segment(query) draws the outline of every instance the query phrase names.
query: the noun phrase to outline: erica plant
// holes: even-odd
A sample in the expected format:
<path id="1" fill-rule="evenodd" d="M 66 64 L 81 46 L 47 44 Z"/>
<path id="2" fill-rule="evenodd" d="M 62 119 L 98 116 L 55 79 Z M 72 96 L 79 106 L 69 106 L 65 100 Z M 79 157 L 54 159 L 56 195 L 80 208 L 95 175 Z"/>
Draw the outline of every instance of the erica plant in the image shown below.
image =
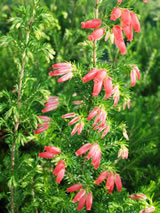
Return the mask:
<path id="1" fill-rule="evenodd" d="M 0 125 L 7 130 L 7 141 L 10 151 L 9 170 L 10 208 L 12 213 L 17 211 L 24 212 L 74 212 L 78 211 L 105 212 L 110 212 L 109 207 L 113 202 L 113 212 L 120 212 L 118 209 L 121 204 L 121 197 L 125 202 L 121 212 L 151 212 L 155 210 L 151 200 L 135 204 L 132 200 L 147 200 L 146 196 L 140 193 L 133 194 L 128 197 L 121 172 L 120 161 L 127 161 L 129 154 L 129 138 L 125 121 L 118 120 L 118 114 L 127 107 L 130 108 L 132 104 L 132 95 L 131 88 L 141 81 L 140 71 L 135 61 L 127 60 L 128 43 L 134 41 L 134 33 L 141 33 L 141 28 L 138 16 L 133 10 L 134 6 L 127 1 L 120 1 L 94 0 L 91 9 L 91 14 L 81 17 L 78 31 L 82 33 L 88 50 L 87 59 L 84 64 L 78 59 L 69 61 L 61 57 L 54 59 L 55 53 L 50 44 L 47 35 L 53 31 L 53 40 L 57 42 L 57 32 L 60 28 L 58 21 L 39 1 L 33 0 L 29 7 L 22 5 L 19 10 L 19 17 L 11 18 L 12 26 L 9 33 L 1 39 L 1 45 L 10 46 L 18 72 L 17 82 L 15 91 L 9 92 L 4 91 L 1 95 L 6 103 Z M 112 51 L 115 56 L 115 61 L 104 60 L 105 50 L 104 45 L 110 47 L 109 55 Z M 22 155 L 23 147 L 26 143 L 31 151 Z M 115 202 L 120 203 L 116 209 Z M 123 63 L 118 63 L 120 58 Z M 106 8 L 108 3 L 110 9 Z M 77 0 L 74 6 L 76 9 Z M 84 3 L 80 1 L 80 5 Z M 21 201 L 21 193 L 23 198 Z M 74 37 L 74 34 L 69 36 Z"/>

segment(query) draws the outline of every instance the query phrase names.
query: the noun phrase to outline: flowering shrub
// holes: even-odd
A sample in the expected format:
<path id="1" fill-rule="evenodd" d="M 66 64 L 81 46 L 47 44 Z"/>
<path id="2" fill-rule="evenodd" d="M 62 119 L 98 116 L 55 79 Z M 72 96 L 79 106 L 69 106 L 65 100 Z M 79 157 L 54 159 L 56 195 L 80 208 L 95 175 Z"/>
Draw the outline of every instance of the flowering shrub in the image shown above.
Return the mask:
<path id="1" fill-rule="evenodd" d="M 17 211 L 26 212 L 49 212 L 68 212 L 85 211 L 104 212 L 105 206 L 107 212 L 121 212 L 121 195 L 126 200 L 122 210 L 129 212 L 150 212 L 155 210 L 151 199 L 145 203 L 135 203 L 131 201 L 146 200 L 146 196 L 140 193 L 135 193 L 128 198 L 123 182 L 123 178 L 119 165 L 119 161 L 128 159 L 129 138 L 127 132 L 125 123 L 118 120 L 117 115 L 122 107 L 131 106 L 132 98 L 130 87 L 136 86 L 136 79 L 140 80 L 140 72 L 135 61 L 127 62 L 128 41 L 133 41 L 133 29 L 137 32 L 141 31 L 140 23 L 135 13 L 127 8 L 132 6 L 124 1 L 113 1 L 109 11 L 106 5 L 108 1 L 96 0 L 90 8 L 92 16 L 87 17 L 83 16 L 77 32 L 82 33 L 89 51 L 88 58 L 83 64 L 81 60 L 68 60 L 57 56 L 57 61 L 53 62 L 55 54 L 59 54 L 60 50 L 55 53 L 50 44 L 46 42 L 48 32 L 44 32 L 46 25 L 59 31 L 60 27 L 57 19 L 43 7 L 38 0 L 34 0 L 29 8 L 22 5 L 19 9 L 17 16 L 10 19 L 12 23 L 9 34 L 1 39 L 1 46 L 10 46 L 18 71 L 16 90 L 9 93 L 2 91 L 1 96 L 7 104 L 4 105 L 4 116 L 2 116 L 1 125 L 7 132 L 7 139 L 11 153 L 10 179 L 8 185 L 10 189 L 10 208 L 12 213 Z M 118 58 L 124 57 L 123 64 L 115 64 L 104 62 L 99 54 L 100 48 L 103 53 L 104 38 L 110 49 L 116 52 Z M 33 155 L 29 158 L 24 158 L 19 154 L 22 146 L 33 142 L 34 150 Z M 18 193 L 22 193 L 27 185 L 30 189 L 30 193 L 24 193 L 22 202 L 17 202 L 22 198 Z M 24 165 L 27 171 L 23 170 L 20 174 L 16 174 Z M 113 39 L 116 46 L 109 42 L 107 37 Z M 25 201 L 28 197 L 33 201 L 29 204 Z M 58 32 L 54 32 L 55 41 Z M 127 42 L 124 38 L 123 33 L 127 36 Z M 105 188 L 102 181 L 106 180 Z M 71 131 L 71 125 L 75 125 Z M 115 185 L 118 192 L 114 190 Z M 111 211 L 109 205 L 113 206 Z M 40 204 L 44 202 L 44 207 Z M 68 125 L 65 123 L 69 120 Z M 104 206 L 100 202 L 100 198 Z"/>

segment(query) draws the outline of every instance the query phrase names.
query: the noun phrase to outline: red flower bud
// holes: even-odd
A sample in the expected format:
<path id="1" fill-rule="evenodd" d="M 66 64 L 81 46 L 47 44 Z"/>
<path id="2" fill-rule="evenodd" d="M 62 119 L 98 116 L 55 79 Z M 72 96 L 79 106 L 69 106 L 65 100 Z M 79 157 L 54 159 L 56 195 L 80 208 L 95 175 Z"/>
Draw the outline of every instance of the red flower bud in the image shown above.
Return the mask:
<path id="1" fill-rule="evenodd" d="M 110 19 L 114 21 L 118 19 L 121 15 L 122 13 L 120 8 L 118 7 L 116 8 L 114 8 L 111 15 Z"/>
<path id="2" fill-rule="evenodd" d="M 97 74 L 98 70 L 99 69 L 95 68 L 94 69 L 87 73 L 82 79 L 83 83 L 85 83 L 95 78 L 96 74 Z"/>
<path id="3" fill-rule="evenodd" d="M 79 201 L 86 193 L 87 192 L 83 189 L 77 193 L 73 200 L 73 203 L 75 203 Z"/>
<path id="4" fill-rule="evenodd" d="M 60 148 L 52 146 L 45 146 L 44 149 L 46 151 L 56 155 L 57 154 L 61 153 L 61 152 Z"/>
<path id="5" fill-rule="evenodd" d="M 41 152 L 43 153 L 39 153 L 39 157 L 50 159 L 52 159 L 55 155 L 53 153 L 47 152 Z"/>
<path id="6" fill-rule="evenodd" d="M 88 193 L 86 201 L 86 208 L 89 212 L 91 210 L 93 199 L 92 193 Z"/>
<path id="7" fill-rule="evenodd" d="M 67 188 L 67 192 L 72 192 L 77 191 L 83 187 L 82 184 L 78 183 L 71 186 L 72 187 Z"/>
<path id="8" fill-rule="evenodd" d="M 136 32 L 140 32 L 141 30 L 139 21 L 135 13 L 134 12 L 130 12 L 131 20 L 131 24 L 135 31 Z"/>
<path id="9" fill-rule="evenodd" d="M 102 22 L 100 19 L 92 19 L 94 20 L 90 20 L 85 22 L 81 22 L 81 28 L 84 29 L 84 28 L 89 29 L 93 29 L 101 26 Z"/>
<path id="10" fill-rule="evenodd" d="M 92 32 L 92 34 L 88 36 L 88 39 L 91 41 L 98 40 L 103 37 L 103 36 L 105 32 L 106 31 L 102 28 L 100 28 L 96 29 L 96 30 Z"/>

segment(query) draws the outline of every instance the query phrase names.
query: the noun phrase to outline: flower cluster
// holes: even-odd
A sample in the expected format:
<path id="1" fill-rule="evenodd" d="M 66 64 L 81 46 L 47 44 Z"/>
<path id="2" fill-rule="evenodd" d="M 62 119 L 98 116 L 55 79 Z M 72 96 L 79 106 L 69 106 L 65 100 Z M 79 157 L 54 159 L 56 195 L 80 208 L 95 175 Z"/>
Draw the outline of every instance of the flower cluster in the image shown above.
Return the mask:
<path id="1" fill-rule="evenodd" d="M 65 161 L 64 160 L 60 160 L 57 164 L 53 172 L 53 173 L 57 178 L 56 177 L 56 182 L 60 184 L 60 183 L 62 180 L 64 176 L 65 172 Z"/>
<path id="2" fill-rule="evenodd" d="M 96 117 L 93 124 L 94 130 L 100 129 L 97 131 L 100 132 L 104 130 L 103 135 L 102 133 L 102 137 L 103 139 L 110 130 L 110 126 L 105 124 L 107 123 L 106 122 L 107 114 L 104 109 L 99 109 L 101 108 L 97 107 L 93 109 L 90 113 L 87 119 L 88 121 L 92 119 L 92 118 L 96 116 Z"/>
<path id="3" fill-rule="evenodd" d="M 132 195 L 129 195 L 128 197 L 133 200 L 138 201 L 142 200 L 146 202 L 146 204 L 147 208 L 144 209 L 139 212 L 140 213 L 149 213 L 155 211 L 155 207 L 153 206 L 149 206 L 146 200 L 147 200 L 147 196 L 141 193 L 136 193 Z"/>
<path id="4" fill-rule="evenodd" d="M 44 148 L 44 152 L 45 150 L 46 152 L 39 153 L 39 157 L 50 159 L 54 158 L 57 155 L 61 153 L 61 152 L 60 148 L 52 146 L 45 146 Z M 53 173 L 56 177 L 57 175 L 56 182 L 60 184 L 60 183 L 62 180 L 64 176 L 65 172 L 65 162 L 64 160 L 60 160 L 56 166 L 53 172 Z"/>
<path id="5" fill-rule="evenodd" d="M 52 76 L 58 76 L 65 75 L 60 78 L 58 80 L 59 83 L 66 81 L 72 78 L 73 77 L 73 73 L 72 72 L 73 68 L 71 64 L 69 63 L 59 63 L 52 65 L 52 68 L 55 69 L 57 69 L 49 73 L 50 78 Z"/>
<path id="6" fill-rule="evenodd" d="M 35 133 L 33 134 L 40 134 L 47 130 L 49 127 L 50 122 L 50 118 L 47 116 L 38 116 L 39 118 L 43 120 L 43 124 L 40 124 L 39 122 L 38 127 L 41 127 L 39 128 L 33 132 Z"/>
<path id="7" fill-rule="evenodd" d="M 122 185 L 120 175 L 116 174 L 114 175 L 111 171 L 110 173 L 106 170 L 105 172 L 104 170 L 96 180 L 95 182 L 97 185 L 104 181 L 107 177 L 106 187 L 108 191 L 109 194 L 111 194 L 114 188 L 114 183 L 116 184 L 117 190 L 117 191 L 121 191 L 122 189 Z"/>
<path id="8" fill-rule="evenodd" d="M 57 109 L 59 103 L 59 99 L 58 96 L 49 96 L 49 98 L 46 104 L 45 103 L 45 107 L 42 111 L 43 113 Z"/>
<path id="9" fill-rule="evenodd" d="M 112 90 L 112 80 L 107 74 L 107 70 L 103 69 L 98 70 L 97 68 L 96 68 L 92 70 L 85 75 L 82 79 L 83 83 L 85 83 L 89 81 L 94 79 L 94 84 L 93 91 L 92 95 L 97 97 L 100 92 L 102 88 L 103 85 L 106 93 L 105 99 L 109 98 L 110 96 L 111 98 Z"/>
<path id="10" fill-rule="evenodd" d="M 82 29 L 86 28 L 87 29 L 95 29 L 88 37 L 89 40 L 92 41 L 98 40 L 104 36 L 105 32 L 106 31 L 102 28 L 98 28 L 101 26 L 102 22 L 100 19 L 91 19 L 93 20 L 89 20 L 85 22 L 81 22 L 81 27 Z"/>
<path id="11" fill-rule="evenodd" d="M 78 131 L 78 135 L 80 135 L 84 127 L 84 123 L 81 121 L 75 125 L 71 133 L 71 137 L 72 136 Z M 79 121 L 79 116 L 76 116 L 75 113 L 70 113 L 63 115 L 62 118 L 67 118 L 74 117 L 68 124 L 68 125 L 72 125 Z"/>
<path id="12" fill-rule="evenodd" d="M 75 203 L 79 201 L 79 203 L 77 209 L 79 211 L 83 208 L 86 203 L 86 209 L 90 211 L 92 206 L 93 197 L 91 192 L 87 193 L 85 189 L 82 189 L 83 186 L 79 183 L 76 184 L 71 186 L 72 187 L 67 188 L 67 192 L 72 192 L 80 190 L 76 195 L 73 200 L 73 203 Z"/>
<path id="13" fill-rule="evenodd" d="M 92 158 L 92 162 L 91 163 L 94 167 L 94 169 L 97 169 L 99 166 L 101 158 L 101 150 L 98 144 L 96 143 L 92 144 L 88 143 L 86 144 L 81 147 L 75 152 L 76 156 L 79 156 L 86 153 L 89 149 L 90 150 L 86 158 L 89 160 L 91 158 Z"/>
<path id="14" fill-rule="evenodd" d="M 128 149 L 126 147 L 122 147 L 119 151 L 118 154 L 118 158 L 127 159 L 128 159 Z"/>
<path id="15" fill-rule="evenodd" d="M 141 30 L 139 21 L 135 13 L 130 11 L 126 9 L 122 9 L 118 7 L 116 8 L 114 8 L 111 14 L 111 15 L 110 19 L 114 21 L 121 17 L 121 27 L 117 25 L 116 24 L 113 28 L 113 31 L 115 39 L 115 43 L 119 49 L 122 55 L 127 53 L 125 43 L 123 39 L 123 35 L 122 30 L 123 30 L 126 36 L 128 41 L 132 41 L 133 39 L 133 34 L 132 27 L 135 31 L 136 32 L 140 32 Z"/>

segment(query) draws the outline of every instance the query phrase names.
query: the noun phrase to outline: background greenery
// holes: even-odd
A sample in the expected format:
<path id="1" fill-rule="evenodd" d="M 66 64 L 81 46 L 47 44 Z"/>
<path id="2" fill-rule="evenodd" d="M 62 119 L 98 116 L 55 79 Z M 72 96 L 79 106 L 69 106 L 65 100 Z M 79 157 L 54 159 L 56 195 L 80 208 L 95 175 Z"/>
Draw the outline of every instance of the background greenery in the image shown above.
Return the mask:
<path id="1" fill-rule="evenodd" d="M 71 195 L 67 196 L 65 191 L 66 189 L 65 181 L 69 182 L 77 177 L 81 170 L 81 158 L 78 162 L 77 157 L 73 157 L 74 151 L 68 155 L 67 153 L 68 147 L 65 143 L 66 139 L 73 148 L 77 149 L 79 146 L 74 144 L 75 138 L 79 144 L 82 138 L 70 137 L 69 139 L 64 137 L 72 131 L 67 129 L 67 124 L 60 119 L 61 111 L 64 114 L 73 109 L 68 93 L 71 94 L 76 90 L 79 95 L 77 99 L 83 95 L 83 85 L 79 86 L 76 78 L 73 91 L 66 83 L 65 87 L 56 83 L 55 79 L 48 80 L 48 69 L 53 63 L 63 61 L 70 61 L 78 64 L 83 73 L 86 67 L 92 63 L 91 58 L 92 53 L 89 42 L 87 40 L 88 31 L 81 30 L 80 22 L 93 17 L 94 13 L 94 1 L 84 0 L 46 0 L 40 1 L 40 6 L 37 11 L 34 28 L 30 36 L 33 43 L 29 43 L 24 87 L 25 91 L 23 95 L 22 103 L 30 103 L 32 110 L 26 104 L 20 111 L 21 117 L 25 120 L 20 127 L 19 134 L 17 140 L 18 147 L 16 153 L 15 176 L 11 178 L 10 171 L 10 158 L 11 142 L 13 139 L 12 129 L 13 129 L 12 123 L 16 114 L 15 101 L 8 102 L 11 96 L 17 95 L 11 91 L 16 89 L 17 80 L 17 71 L 21 62 L 21 56 L 23 53 L 23 33 L 27 22 L 28 23 L 32 6 L 27 7 L 31 1 L 5 0 L 0 2 L 0 36 L 11 35 L 18 41 L 17 48 L 13 48 L 12 41 L 6 41 L 6 45 L 0 47 L 0 85 L 1 95 L 0 116 L 1 114 L 0 133 L 0 208 L 0 212 L 9 212 L 10 204 L 10 194 L 9 194 L 11 183 L 14 183 L 16 190 L 15 200 L 17 212 L 23 212 L 27 213 L 36 212 L 76 212 L 76 207 L 71 201 Z M 143 209 L 137 203 L 128 199 L 127 195 L 137 192 L 141 192 L 152 198 L 156 206 L 160 200 L 160 157 L 159 153 L 160 147 L 160 133 L 159 129 L 160 123 L 160 41 L 160 4 L 159 0 L 151 0 L 146 4 L 139 0 L 135 0 L 130 4 L 134 6 L 134 10 L 139 16 L 142 28 L 142 33 L 134 35 L 134 41 L 127 45 L 128 53 L 126 58 L 117 56 L 117 50 L 108 42 L 99 42 L 98 53 L 99 60 L 110 65 L 121 67 L 125 60 L 130 61 L 134 61 L 139 66 L 142 76 L 141 80 L 132 90 L 131 109 L 116 113 L 115 118 L 120 122 L 126 122 L 129 139 L 129 159 L 127 160 L 118 162 L 119 171 L 122 178 L 124 188 L 122 193 L 115 192 L 114 195 L 108 195 L 103 187 L 94 189 L 94 204 L 92 212 L 118 212 L 133 213 Z M 67 179 L 59 186 L 55 184 L 55 180 L 51 172 L 56 161 L 44 161 L 37 158 L 38 152 L 42 151 L 44 145 L 50 145 L 54 140 L 54 145 L 62 144 L 64 150 L 66 149 L 65 157 L 69 166 L 69 170 L 73 170 L 77 165 L 78 169 L 75 171 L 76 175 Z M 57 94 L 63 99 L 64 106 L 52 113 L 47 114 L 53 118 L 53 128 L 42 135 L 33 136 L 32 134 L 37 125 L 36 114 L 41 110 L 45 97 L 49 94 L 48 90 L 52 95 Z M 106 16 L 109 15 L 115 3 L 110 1 L 104 0 L 101 8 Z M 12 17 L 19 17 L 19 19 L 11 20 Z M 88 93 L 92 90 L 90 86 Z M 107 23 L 107 18 L 103 18 Z M 8 120 L 6 125 L 4 120 Z M 80 64 L 84 64 L 82 68 Z M 156 212 L 159 212 L 158 207 Z M 63 140 L 61 134 L 64 136 Z"/>

